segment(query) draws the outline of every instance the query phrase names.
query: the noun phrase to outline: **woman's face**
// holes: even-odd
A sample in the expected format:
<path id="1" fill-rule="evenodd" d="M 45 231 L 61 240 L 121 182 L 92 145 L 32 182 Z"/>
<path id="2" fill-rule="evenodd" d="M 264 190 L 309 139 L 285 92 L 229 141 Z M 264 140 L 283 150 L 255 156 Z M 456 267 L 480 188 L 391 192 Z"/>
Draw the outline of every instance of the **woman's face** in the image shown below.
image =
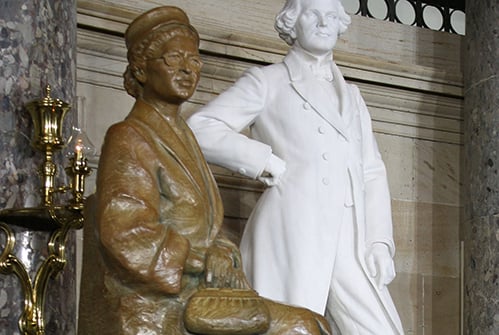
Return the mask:
<path id="1" fill-rule="evenodd" d="M 190 98 L 194 92 L 199 80 L 202 63 L 199 56 L 197 42 L 193 37 L 189 37 L 182 34 L 179 34 L 167 40 L 155 53 L 154 57 L 147 59 L 145 71 L 145 79 L 143 82 L 143 98 L 159 100 L 166 102 L 179 104 Z"/>

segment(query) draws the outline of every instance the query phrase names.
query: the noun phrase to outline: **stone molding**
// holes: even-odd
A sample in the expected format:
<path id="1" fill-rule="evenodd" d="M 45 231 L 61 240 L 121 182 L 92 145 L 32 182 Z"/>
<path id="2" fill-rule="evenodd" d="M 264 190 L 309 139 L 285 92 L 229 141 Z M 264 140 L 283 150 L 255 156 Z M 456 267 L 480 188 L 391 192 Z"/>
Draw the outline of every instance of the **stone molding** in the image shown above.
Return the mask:
<path id="1" fill-rule="evenodd" d="M 373 118 L 375 131 L 390 134 L 407 137 L 449 143 L 461 144 L 462 140 L 461 122 L 462 98 L 449 96 L 443 93 L 437 94 L 429 89 L 416 89 L 408 85 L 403 85 L 404 78 L 399 77 L 399 85 L 392 85 L 380 84 L 375 71 L 368 71 L 359 67 L 353 68 L 354 63 L 345 66 L 338 62 L 347 79 L 355 83 L 359 86 L 370 109 Z M 126 51 L 122 37 L 94 32 L 80 28 L 78 32 L 78 81 L 98 86 L 111 88 L 123 91 L 123 82 L 122 75 L 126 65 Z M 197 105 L 206 103 L 231 85 L 243 72 L 246 68 L 255 64 L 250 62 L 236 61 L 210 55 L 203 55 L 205 63 L 200 84 L 196 93 L 191 102 Z"/>
<path id="2" fill-rule="evenodd" d="M 462 97 L 462 79 L 460 53 L 462 36 L 438 32 L 356 16 L 352 16 L 352 25 L 337 45 L 335 56 L 337 63 L 344 67 L 346 77 L 357 77 L 365 72 L 371 73 L 369 80 L 380 83 Z M 280 8 L 281 0 L 270 0 L 264 3 L 239 0 L 204 0 L 137 1 L 127 0 L 79 0 L 78 5 L 78 23 L 80 27 L 106 32 L 115 35 L 122 36 L 128 24 L 133 18 L 149 8 L 163 4 L 176 5 L 185 10 L 200 33 L 202 41 L 201 49 L 206 52 L 258 63 L 271 63 L 279 61 L 286 52 L 287 46 L 278 37 L 272 27 L 274 16 Z"/>

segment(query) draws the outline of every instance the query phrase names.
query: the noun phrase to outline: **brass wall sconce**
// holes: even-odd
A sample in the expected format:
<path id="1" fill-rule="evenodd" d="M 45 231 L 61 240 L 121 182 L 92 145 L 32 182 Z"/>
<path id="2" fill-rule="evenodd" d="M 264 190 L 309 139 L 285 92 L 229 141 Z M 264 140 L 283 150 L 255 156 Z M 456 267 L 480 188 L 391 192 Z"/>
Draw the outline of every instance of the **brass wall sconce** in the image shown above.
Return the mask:
<path id="1" fill-rule="evenodd" d="M 0 230 L 6 237 L 5 247 L 0 254 L 0 274 L 15 274 L 20 280 L 24 293 L 24 311 L 20 317 L 18 324 L 22 335 L 45 335 L 44 315 L 45 295 L 48 282 L 50 278 L 54 278 L 64 267 L 66 262 L 65 249 L 68 232 L 72 229 L 80 229 L 83 225 L 83 216 L 85 180 L 91 171 L 83 152 L 83 144 L 79 142 L 70 158 L 70 164 L 65 170 L 70 180 L 69 185 L 60 187 L 55 187 L 55 177 L 58 169 L 53 161 L 53 154 L 65 146 L 62 136 L 62 127 L 65 115 L 70 109 L 69 104 L 51 97 L 50 87 L 47 85 L 45 98 L 30 102 L 26 106 L 32 118 L 34 126 L 34 138 L 32 143 L 35 148 L 44 153 L 45 157 L 40 171 L 42 179 L 42 203 L 39 207 L 29 208 L 7 209 L 0 211 Z M 10 226 L 16 226 L 35 231 L 45 231 L 50 233 L 48 244 L 48 255 L 37 270 L 34 281 L 32 281 L 25 266 L 13 253 L 15 242 L 15 234 Z M 71 191 L 72 196 L 67 204 L 55 204 L 54 195 Z"/>

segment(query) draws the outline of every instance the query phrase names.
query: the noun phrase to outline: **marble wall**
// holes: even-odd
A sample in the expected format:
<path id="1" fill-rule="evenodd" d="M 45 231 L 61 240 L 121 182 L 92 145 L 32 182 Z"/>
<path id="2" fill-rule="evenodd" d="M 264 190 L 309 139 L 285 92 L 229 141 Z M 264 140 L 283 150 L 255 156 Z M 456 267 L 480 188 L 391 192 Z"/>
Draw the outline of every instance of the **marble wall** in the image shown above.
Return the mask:
<path id="1" fill-rule="evenodd" d="M 465 164 L 466 196 L 464 200 L 465 218 L 462 223 L 464 244 L 464 268 L 465 288 L 463 297 L 465 317 L 463 321 L 465 333 L 471 333 L 479 335 L 499 334 L 499 181 L 498 174 L 499 154 L 499 133 L 499 79 L 497 75 L 499 68 L 499 34 L 497 27 L 499 16 L 499 7 L 496 1 L 488 0 L 477 2 L 466 2 L 466 8 L 468 14 L 464 73 L 465 81 L 465 149 L 466 157 Z"/>
<path id="2" fill-rule="evenodd" d="M 35 1 L 1 0 L 0 6 L 0 209 L 11 208 L 38 207 L 41 202 L 41 179 L 39 173 L 44 155 L 31 147 L 33 125 L 24 104 L 44 97 L 46 84 L 52 86 L 52 97 L 72 103 L 76 92 L 76 0 L 59 1 L 55 0 Z M 68 261 L 62 273 L 55 279 L 49 281 L 46 297 L 45 322 L 46 334 L 74 334 L 76 330 L 76 285 L 75 234 L 69 234 L 66 252 Z M 0 274 L 0 334 L 11 335 L 19 334 L 18 321 L 24 309 L 25 301 L 22 287 L 19 280 L 14 274 Z M 47 245 L 50 233 L 30 230 L 12 225 L 16 240 L 14 253 L 24 264 L 33 284 L 38 267 L 47 257 Z M 57 186 L 61 186 L 65 181 L 62 153 L 56 153 L 54 159 L 59 171 L 56 180 Z M 66 118 L 64 137 L 69 135 L 74 113 L 69 113 Z M 0 252 L 5 249 L 5 235 L 0 233 Z"/>
<path id="3" fill-rule="evenodd" d="M 461 70 L 461 36 L 401 25 L 360 17 L 353 17 L 352 25 L 339 42 L 334 56 L 346 78 L 359 86 L 372 114 L 374 130 L 387 167 L 392 198 L 398 276 L 390 287 L 407 334 L 458 334 L 460 327 L 460 248 L 459 225 L 462 215 L 461 187 L 463 82 Z M 87 97 L 87 133 L 96 146 L 100 147 L 104 133 L 109 125 L 122 119 L 130 109 L 133 99 L 127 96 L 122 87 L 126 50 L 121 36 L 132 18 L 147 9 L 162 4 L 178 5 L 186 11 L 201 35 L 201 48 L 205 65 L 198 90 L 182 112 L 187 116 L 225 89 L 250 66 L 272 63 L 281 60 L 287 49 L 273 29 L 273 18 L 284 2 L 280 0 L 254 1 L 232 0 L 147 0 L 139 2 L 130 0 L 79 0 L 78 5 L 78 45 L 77 94 Z M 237 240 L 251 210 L 263 189 L 261 184 L 213 166 L 224 200 L 227 226 Z"/>

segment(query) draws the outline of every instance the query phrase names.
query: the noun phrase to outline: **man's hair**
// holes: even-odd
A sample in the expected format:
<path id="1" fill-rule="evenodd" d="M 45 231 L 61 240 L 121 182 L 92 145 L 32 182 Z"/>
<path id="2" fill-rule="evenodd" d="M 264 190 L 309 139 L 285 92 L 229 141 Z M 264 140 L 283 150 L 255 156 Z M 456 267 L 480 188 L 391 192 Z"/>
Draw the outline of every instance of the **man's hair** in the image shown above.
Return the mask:
<path id="1" fill-rule="evenodd" d="M 296 35 L 294 31 L 294 28 L 302 9 L 302 2 L 306 0 L 287 0 L 283 8 L 276 17 L 274 26 L 279 34 L 280 38 L 284 40 L 289 45 L 293 45 L 296 39 Z M 339 34 L 343 33 L 347 30 L 348 26 L 351 22 L 350 16 L 345 12 L 344 8 L 339 0 L 329 0 L 332 2 L 336 2 L 338 8 Z"/>

